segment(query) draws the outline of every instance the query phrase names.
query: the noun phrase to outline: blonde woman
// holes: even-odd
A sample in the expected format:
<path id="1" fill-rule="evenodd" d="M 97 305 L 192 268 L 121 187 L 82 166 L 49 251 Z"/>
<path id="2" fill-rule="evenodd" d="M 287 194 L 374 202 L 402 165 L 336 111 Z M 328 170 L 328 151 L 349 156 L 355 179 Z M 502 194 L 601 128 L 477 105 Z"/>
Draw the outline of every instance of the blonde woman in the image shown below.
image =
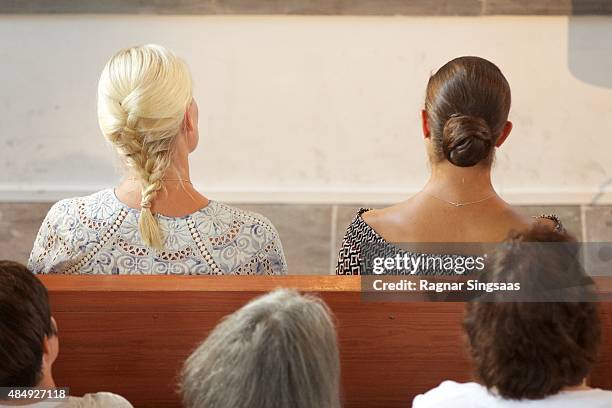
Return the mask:
<path id="1" fill-rule="evenodd" d="M 156 45 L 145 45 L 122 50 L 112 57 L 101 74 L 98 89 L 98 117 L 101 131 L 127 165 L 125 177 L 116 188 L 104 190 L 89 196 L 62 200 L 52 207 L 41 226 L 28 265 L 35 273 L 94 274 L 285 274 L 287 267 L 277 231 L 265 217 L 210 200 L 198 192 L 190 182 L 188 156 L 198 145 L 198 107 L 192 95 L 191 77 L 185 64 L 166 48 Z"/>

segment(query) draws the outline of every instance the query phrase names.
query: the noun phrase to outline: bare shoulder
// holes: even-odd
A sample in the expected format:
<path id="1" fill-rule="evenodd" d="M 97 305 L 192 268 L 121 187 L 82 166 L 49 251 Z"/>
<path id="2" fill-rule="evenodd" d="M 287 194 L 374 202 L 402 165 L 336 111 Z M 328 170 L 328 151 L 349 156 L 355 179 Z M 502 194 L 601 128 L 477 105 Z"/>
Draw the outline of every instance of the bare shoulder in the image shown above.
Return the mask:
<path id="1" fill-rule="evenodd" d="M 564 228 L 560 220 L 556 215 L 551 214 L 549 215 L 542 215 L 535 217 L 534 225 L 547 228 L 554 231 L 563 231 Z"/>
<path id="2" fill-rule="evenodd" d="M 515 209 L 508 205 L 506 209 L 500 213 L 500 218 L 505 218 L 508 222 L 508 231 L 519 231 L 526 230 L 534 226 L 549 229 L 553 231 L 564 231 L 564 228 L 559 218 L 555 215 L 538 215 L 526 214 Z"/>
<path id="3" fill-rule="evenodd" d="M 398 242 L 404 240 L 409 225 L 412 231 L 417 227 L 413 216 L 413 210 L 407 201 L 384 208 L 371 210 L 363 213 L 362 218 L 366 224 L 370 227 L 380 236 L 389 241 Z"/>
<path id="4" fill-rule="evenodd" d="M 513 227 L 516 229 L 522 229 L 527 228 L 533 223 L 533 218 L 518 211 L 513 207 L 504 202 L 500 207 L 498 211 L 491 211 L 491 218 L 507 223 L 509 227 Z"/>
<path id="5" fill-rule="evenodd" d="M 514 225 L 515 229 L 527 229 L 534 226 L 549 228 L 552 230 L 558 231 L 563 229 L 560 219 L 554 214 L 535 215 L 531 214 L 526 214 L 517 210 L 513 207 L 507 204 L 501 210 L 500 216 L 508 220 L 512 224 Z"/>
<path id="6" fill-rule="evenodd" d="M 369 225 L 375 229 L 385 226 L 386 227 L 393 225 L 402 224 L 402 218 L 400 215 L 402 212 L 402 204 L 397 204 L 392 206 L 378 209 L 372 209 L 363 213 L 361 218 Z"/>

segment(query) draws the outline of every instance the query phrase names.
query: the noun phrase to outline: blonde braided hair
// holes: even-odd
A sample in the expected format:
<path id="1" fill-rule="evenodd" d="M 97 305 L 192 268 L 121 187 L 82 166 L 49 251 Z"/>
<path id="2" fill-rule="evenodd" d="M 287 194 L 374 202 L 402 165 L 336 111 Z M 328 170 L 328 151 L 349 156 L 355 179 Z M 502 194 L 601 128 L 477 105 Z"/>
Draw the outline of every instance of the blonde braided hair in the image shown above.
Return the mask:
<path id="1" fill-rule="evenodd" d="M 106 65 L 101 75 L 98 86 L 98 118 L 100 127 L 104 135 L 116 148 L 125 160 L 126 164 L 139 176 L 142 186 L 141 195 L 141 211 L 139 221 L 139 230 L 143 243 L 158 249 L 163 249 L 163 237 L 157 219 L 151 210 L 151 205 L 162 186 L 162 179 L 171 165 L 175 138 L 181 130 L 185 112 L 192 100 L 192 88 L 191 77 L 185 64 L 170 51 L 160 45 L 143 45 L 122 50 L 115 54 Z"/>

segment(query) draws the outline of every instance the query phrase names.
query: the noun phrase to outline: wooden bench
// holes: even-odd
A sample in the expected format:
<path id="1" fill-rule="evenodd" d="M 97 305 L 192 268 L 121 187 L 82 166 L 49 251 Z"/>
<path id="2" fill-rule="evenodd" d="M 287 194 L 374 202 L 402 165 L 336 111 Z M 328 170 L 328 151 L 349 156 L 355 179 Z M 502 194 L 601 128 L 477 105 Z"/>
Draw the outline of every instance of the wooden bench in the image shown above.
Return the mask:
<path id="1" fill-rule="evenodd" d="M 184 360 L 222 317 L 236 310 L 254 297 L 279 287 L 289 287 L 318 294 L 326 301 L 336 316 L 342 363 L 342 391 L 345 407 L 409 407 L 414 396 L 436 386 L 446 378 L 464 382 L 473 378 L 461 326 L 464 304 L 435 302 L 364 302 L 361 297 L 359 277 L 313 276 L 258 277 L 224 277 L 64 276 L 41 276 L 50 293 L 52 308 L 59 327 L 60 339 L 60 355 L 54 367 L 57 385 L 70 386 L 74 395 L 98 391 L 111 391 L 125 396 L 137 407 L 179 407 L 181 402 L 177 391 L 177 375 Z M 609 336 L 605 339 L 600 361 L 591 378 L 591 383 L 595 386 L 612 389 L 612 343 Z M 612 332 L 612 303 L 604 303 L 602 309 L 606 335 Z"/>

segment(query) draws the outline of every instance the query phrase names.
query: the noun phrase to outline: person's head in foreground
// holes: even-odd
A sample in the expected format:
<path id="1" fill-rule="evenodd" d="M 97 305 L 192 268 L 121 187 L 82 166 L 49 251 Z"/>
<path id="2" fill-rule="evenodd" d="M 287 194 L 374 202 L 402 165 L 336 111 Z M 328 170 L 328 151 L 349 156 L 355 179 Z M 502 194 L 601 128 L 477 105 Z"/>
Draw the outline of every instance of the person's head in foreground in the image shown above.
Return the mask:
<path id="1" fill-rule="evenodd" d="M 185 362 L 182 375 L 181 388 L 184 405 L 189 408 L 340 408 L 339 385 L 339 357 L 336 334 L 330 311 L 322 300 L 290 290 L 277 290 L 252 301 L 223 320 Z"/>
<path id="2" fill-rule="evenodd" d="M 453 406 L 457 408 L 468 407 L 612 407 L 612 392 L 589 388 L 585 381 L 596 359 L 601 333 L 597 302 L 585 300 L 595 298 L 593 286 L 571 286 L 566 293 L 580 291 L 591 296 L 564 302 L 557 298 L 553 301 L 503 301 L 504 293 L 494 294 L 492 299 L 470 302 L 467 306 L 464 326 L 469 342 L 472 359 L 480 384 L 446 381 L 436 388 L 414 399 L 414 408 Z M 538 282 L 550 281 L 554 285 L 560 281 L 590 283 L 591 279 L 587 277 L 576 258 L 576 247 L 571 236 L 540 226 L 512 236 L 494 256 L 487 280 L 494 282 Z"/>
<path id="3" fill-rule="evenodd" d="M 23 265 L 9 261 L 0 261 L 0 387 L 29 387 L 49 389 L 56 388 L 52 373 L 52 367 L 58 355 L 59 347 L 56 322 L 51 315 L 47 291 L 41 282 Z M 121 397 L 107 393 L 89 394 L 80 399 L 72 397 L 55 405 L 47 406 L 68 407 L 132 407 L 129 403 Z M 9 400 L 0 400 L 0 407 L 11 404 Z"/>

